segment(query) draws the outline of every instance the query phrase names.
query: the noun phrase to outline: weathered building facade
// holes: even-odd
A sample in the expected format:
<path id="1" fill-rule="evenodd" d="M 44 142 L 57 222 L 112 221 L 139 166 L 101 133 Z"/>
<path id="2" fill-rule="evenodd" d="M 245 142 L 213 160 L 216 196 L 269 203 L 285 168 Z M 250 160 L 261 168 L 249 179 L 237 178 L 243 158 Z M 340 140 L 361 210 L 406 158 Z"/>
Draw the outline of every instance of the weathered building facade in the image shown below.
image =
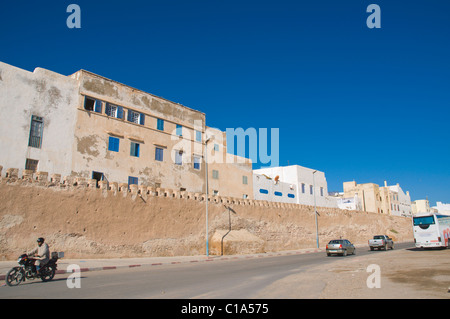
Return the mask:
<path id="1" fill-rule="evenodd" d="M 217 132 L 206 127 L 206 118 L 204 113 L 167 100 L 84 70 L 65 76 L 39 68 L 30 72 L 0 62 L 0 110 L 2 114 L 0 121 L 0 163 L 4 166 L 92 179 L 173 189 L 179 191 L 206 192 L 205 151 L 206 136 Z M 217 192 L 224 196 L 241 197 L 252 195 L 252 185 L 242 183 L 243 176 L 251 176 L 251 161 L 243 165 L 234 161 L 211 164 L 209 178 L 216 177 L 215 171 L 222 171 L 221 175 L 230 177 L 221 179 L 220 184 L 211 182 L 210 193 Z M 226 143 L 220 145 L 226 153 Z M 208 152 L 215 155 L 208 144 Z"/>

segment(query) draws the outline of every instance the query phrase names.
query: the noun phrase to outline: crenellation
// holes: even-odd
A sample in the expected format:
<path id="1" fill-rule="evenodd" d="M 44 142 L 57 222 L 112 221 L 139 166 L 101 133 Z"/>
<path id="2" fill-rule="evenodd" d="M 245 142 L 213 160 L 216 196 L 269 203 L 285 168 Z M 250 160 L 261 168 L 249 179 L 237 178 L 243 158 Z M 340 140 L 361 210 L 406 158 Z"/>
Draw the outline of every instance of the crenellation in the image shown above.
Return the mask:
<path id="1" fill-rule="evenodd" d="M 129 192 L 133 199 L 140 194 L 142 198 L 155 197 L 162 197 L 174 199 L 192 200 L 201 202 L 205 202 L 207 197 L 205 193 L 196 192 L 180 191 L 169 188 L 154 187 L 146 185 L 142 185 L 113 182 L 105 181 L 107 180 L 98 181 L 95 179 L 87 179 L 83 177 L 70 175 L 61 178 L 62 174 L 52 174 L 50 180 L 48 180 L 48 172 L 27 170 L 22 170 L 19 177 L 19 169 L 15 168 L 7 168 L 4 180 L 9 183 L 20 181 L 23 186 L 28 183 L 36 187 L 49 186 L 57 187 L 68 190 L 78 189 L 95 190 L 100 189 L 105 196 L 110 192 L 115 195 L 119 192 L 126 198 Z M 224 205 L 250 206 L 255 208 L 263 208 L 281 210 L 302 210 L 314 215 L 314 206 L 292 203 L 273 202 L 265 200 L 258 200 L 208 194 L 208 200 L 209 204 Z M 353 213 L 361 213 L 361 211 L 348 211 L 337 208 L 323 207 L 316 207 L 319 212 L 325 216 L 333 217 L 338 215 L 351 217 Z M 0 165 L 0 174 L 4 167 Z"/>
<path id="2" fill-rule="evenodd" d="M 60 184 L 61 182 L 61 174 L 52 174 L 50 178 L 50 181 L 55 184 Z"/>
<path id="3" fill-rule="evenodd" d="M 16 168 L 8 168 L 6 171 L 6 176 L 4 177 L 9 178 L 18 179 L 19 170 Z"/>
<path id="4" fill-rule="evenodd" d="M 22 176 L 22 180 L 30 182 L 33 181 L 34 172 L 33 170 L 29 170 L 25 169 L 24 171 L 23 169 Z"/>
<path id="5" fill-rule="evenodd" d="M 118 191 L 124 193 L 128 193 L 128 183 L 118 183 Z"/>
<path id="6" fill-rule="evenodd" d="M 87 187 L 91 188 L 96 189 L 98 185 L 97 182 L 99 182 L 95 179 L 88 179 L 87 183 Z"/>
<path id="7" fill-rule="evenodd" d="M 38 171 L 35 173 L 36 179 L 37 181 L 42 182 L 47 182 L 48 180 L 48 172 L 42 171 Z"/>

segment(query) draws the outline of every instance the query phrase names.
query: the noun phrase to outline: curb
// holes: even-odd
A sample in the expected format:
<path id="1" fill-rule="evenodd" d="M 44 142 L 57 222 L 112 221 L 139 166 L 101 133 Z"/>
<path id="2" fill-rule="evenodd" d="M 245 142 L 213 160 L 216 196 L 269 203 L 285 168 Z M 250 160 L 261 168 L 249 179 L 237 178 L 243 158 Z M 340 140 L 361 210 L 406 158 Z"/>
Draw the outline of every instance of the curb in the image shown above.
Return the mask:
<path id="1" fill-rule="evenodd" d="M 128 265 L 107 266 L 99 267 L 88 267 L 80 268 L 80 272 L 100 271 L 107 270 L 113 270 L 125 268 L 134 268 L 141 267 L 169 265 L 180 264 L 189 264 L 203 262 L 220 261 L 229 260 L 246 259 L 259 258 L 272 257 L 293 255 L 297 255 L 311 253 L 315 253 L 325 251 L 322 249 L 309 249 L 311 250 L 299 251 L 277 252 L 249 255 L 234 255 L 227 257 L 221 256 L 211 257 L 203 259 L 196 259 L 184 261 L 161 262 L 155 263 L 132 264 Z M 56 274 L 74 273 L 76 271 L 58 270 L 57 269 Z M 5 280 L 6 275 L 0 275 L 0 280 Z"/>

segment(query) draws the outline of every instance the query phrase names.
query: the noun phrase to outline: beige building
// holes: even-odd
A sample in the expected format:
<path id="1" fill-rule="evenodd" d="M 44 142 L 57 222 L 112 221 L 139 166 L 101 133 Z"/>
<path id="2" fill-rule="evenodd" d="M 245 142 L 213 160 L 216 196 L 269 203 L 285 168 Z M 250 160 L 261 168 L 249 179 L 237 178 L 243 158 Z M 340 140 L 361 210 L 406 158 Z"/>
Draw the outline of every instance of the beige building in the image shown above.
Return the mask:
<path id="1" fill-rule="evenodd" d="M 343 197 L 347 198 L 356 196 L 359 198 L 361 205 L 363 211 L 387 214 L 388 212 L 386 206 L 382 202 L 382 194 L 378 185 L 373 183 L 358 184 L 354 181 L 350 182 L 344 182 L 343 185 L 344 193 Z"/>
<path id="2" fill-rule="evenodd" d="M 428 199 L 424 199 L 422 200 L 417 200 L 412 202 L 412 214 L 414 215 L 427 214 L 439 212 L 437 210 L 431 207 L 430 206 Z"/>
<path id="3" fill-rule="evenodd" d="M 394 186 L 388 186 L 386 180 L 383 187 L 373 183 L 357 184 L 355 181 L 343 183 L 344 191 L 343 197 L 348 197 L 357 196 L 361 203 L 361 207 L 363 211 L 392 215 L 409 216 L 411 215 L 411 203 L 409 195 L 409 192 L 404 193 L 398 184 Z"/>
<path id="4" fill-rule="evenodd" d="M 205 135 L 225 133 L 205 127 L 206 117 L 204 113 L 84 70 L 66 76 L 39 68 L 30 72 L 0 62 L 0 110 L 2 114 L 0 121 L 0 165 L 36 171 L 122 183 L 145 185 L 182 191 L 206 192 L 205 151 Z M 230 155 L 230 161 L 211 163 L 209 167 L 210 194 L 216 192 L 222 196 L 243 197 L 252 197 L 251 161 L 237 158 Z M 221 152 L 226 153 L 226 138 L 208 144 L 209 159 L 214 159 Z"/>
<path id="5" fill-rule="evenodd" d="M 227 153 L 227 142 L 226 133 L 214 128 L 206 127 L 206 139 L 210 139 L 207 145 L 208 177 L 208 193 L 213 195 L 224 196 L 228 196 L 247 199 L 253 199 L 252 161 L 249 159 Z"/>

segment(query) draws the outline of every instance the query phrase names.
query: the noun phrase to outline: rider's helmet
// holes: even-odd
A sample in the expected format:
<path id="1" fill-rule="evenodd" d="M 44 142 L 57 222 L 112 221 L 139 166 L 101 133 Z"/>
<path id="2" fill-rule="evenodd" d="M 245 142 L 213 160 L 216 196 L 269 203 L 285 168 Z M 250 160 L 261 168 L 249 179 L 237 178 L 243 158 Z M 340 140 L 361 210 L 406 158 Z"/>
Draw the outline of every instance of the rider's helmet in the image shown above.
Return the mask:
<path id="1" fill-rule="evenodd" d="M 38 244 L 39 243 L 43 243 L 44 242 L 44 238 L 40 237 L 37 239 Z"/>

